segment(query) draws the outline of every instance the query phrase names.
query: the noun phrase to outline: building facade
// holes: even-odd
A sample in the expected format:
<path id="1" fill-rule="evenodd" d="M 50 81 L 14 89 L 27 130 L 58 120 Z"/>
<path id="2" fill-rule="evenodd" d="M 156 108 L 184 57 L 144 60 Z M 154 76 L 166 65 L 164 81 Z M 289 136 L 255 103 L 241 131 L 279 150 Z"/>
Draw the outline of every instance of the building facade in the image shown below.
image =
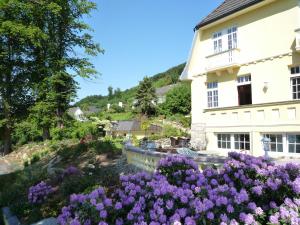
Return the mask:
<path id="1" fill-rule="evenodd" d="M 270 139 L 271 150 L 268 154 L 273 157 L 288 156 L 300 156 L 300 0 L 226 0 L 222 4 L 195 27 L 195 33 L 193 44 L 187 64 L 181 76 L 181 80 L 190 80 L 192 84 L 192 140 L 193 144 L 208 151 L 226 155 L 230 151 L 247 151 L 251 154 L 257 156 L 264 155 L 262 140 L 265 136 Z"/>

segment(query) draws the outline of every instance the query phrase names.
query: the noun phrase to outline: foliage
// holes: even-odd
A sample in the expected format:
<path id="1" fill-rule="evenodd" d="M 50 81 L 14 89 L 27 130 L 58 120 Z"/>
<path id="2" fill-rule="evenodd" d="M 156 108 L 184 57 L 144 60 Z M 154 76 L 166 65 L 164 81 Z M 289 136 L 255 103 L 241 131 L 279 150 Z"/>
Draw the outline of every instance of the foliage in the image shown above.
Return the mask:
<path id="1" fill-rule="evenodd" d="M 110 108 L 109 112 L 114 113 L 121 113 L 125 112 L 125 108 L 124 107 L 120 107 L 119 105 L 114 104 L 111 106 L 111 110 Z"/>
<path id="2" fill-rule="evenodd" d="M 165 125 L 163 128 L 163 133 L 161 134 L 165 137 L 176 137 L 187 136 L 187 134 L 180 130 L 169 125 Z"/>
<path id="3" fill-rule="evenodd" d="M 172 114 L 174 115 L 167 116 L 167 119 L 171 121 L 179 123 L 181 125 L 186 128 L 190 128 L 191 126 L 191 116 L 187 116 L 180 114 Z"/>
<path id="4" fill-rule="evenodd" d="M 96 4 L 89 0 L 78 1 L 74 0 L 67 1 L 63 0 L 28 1 L 22 0 L 0 1 L 0 68 L 2 72 L 0 76 L 0 123 L 3 130 L 4 148 L 5 153 L 11 152 L 12 134 L 16 123 L 25 119 L 30 111 L 30 122 L 35 123 L 35 126 L 42 130 L 44 140 L 49 139 L 51 126 L 64 127 L 65 113 L 71 102 L 75 96 L 77 85 L 74 78 L 78 76 L 88 78 L 97 74 L 93 66 L 90 62 L 90 57 L 83 56 L 75 51 L 84 51 L 87 56 L 95 56 L 102 51 L 98 44 L 94 43 L 90 27 L 83 20 L 84 16 L 88 16 L 96 8 Z"/>
<path id="5" fill-rule="evenodd" d="M 160 161 L 158 171 L 152 175 L 144 173 L 121 177 L 121 183 L 120 188 L 107 195 L 103 189 L 98 188 L 89 194 L 70 195 L 70 204 L 62 209 L 59 219 L 60 224 L 149 224 L 187 224 L 191 225 L 202 224 L 291 224 L 300 224 L 300 183 L 300 167 L 296 165 L 277 166 L 263 159 L 236 153 L 229 153 L 230 158 L 224 165 L 224 169 L 220 170 L 209 168 L 200 173 L 196 163 L 190 160 L 176 157 L 169 157 Z M 173 179 L 179 175 L 179 180 Z"/>
<path id="6" fill-rule="evenodd" d="M 13 142 L 19 145 L 21 145 L 25 144 L 29 142 L 34 142 L 41 141 L 42 139 L 41 131 L 40 131 L 36 125 L 27 120 L 25 120 L 21 122 L 17 124 L 16 124 L 13 135 Z"/>
<path id="7" fill-rule="evenodd" d="M 114 104 L 116 104 L 121 101 L 122 102 L 126 105 L 131 106 L 134 100 L 135 100 L 135 96 L 137 91 L 137 87 L 134 87 L 123 91 L 119 94 L 117 90 L 117 95 L 102 96 L 100 95 L 89 96 L 79 101 L 76 105 L 81 107 L 86 105 L 91 106 L 91 105 L 96 106 L 100 108 L 106 108 L 107 103 Z M 158 88 L 172 84 L 177 83 L 185 65 L 185 63 L 174 67 L 162 73 L 157 74 L 151 77 L 150 78 L 152 83 L 155 88 Z"/>
<path id="8" fill-rule="evenodd" d="M 154 114 L 156 109 L 155 104 L 157 102 L 157 98 L 155 92 L 155 90 L 150 79 L 147 77 L 145 77 L 140 83 L 137 90 L 136 97 L 137 102 L 136 105 L 138 109 L 139 109 L 141 113 L 147 116 L 152 115 Z"/>
<path id="9" fill-rule="evenodd" d="M 32 224 L 44 218 L 53 217 L 57 217 L 62 206 L 65 205 L 70 193 L 76 192 L 79 193 L 96 188 L 100 185 L 109 187 L 118 184 L 119 169 L 114 164 L 105 166 L 100 166 L 96 159 L 98 155 L 104 154 L 111 158 L 121 154 L 122 149 L 121 140 L 106 139 L 102 141 L 92 141 L 85 144 L 79 144 L 78 141 L 64 140 L 63 142 L 53 141 L 45 142 L 45 144 L 38 145 L 33 147 L 38 149 L 45 148 L 45 150 L 34 153 L 44 157 L 38 162 L 33 164 L 28 164 L 28 166 L 22 170 L 11 174 L 0 176 L 0 206 L 10 206 L 16 216 L 22 220 L 26 224 Z M 30 187 L 35 186 L 43 180 L 48 185 L 50 185 L 56 189 L 43 203 L 37 205 L 29 203 L 28 196 Z M 47 174 L 46 166 L 53 157 L 59 155 L 62 161 L 55 166 L 56 174 L 52 175 Z M 93 170 L 85 167 L 85 163 L 91 163 L 96 166 Z"/>
<path id="10" fill-rule="evenodd" d="M 182 114 L 185 115 L 189 114 L 191 111 L 191 87 L 189 83 L 181 83 L 181 84 L 169 91 L 166 96 L 166 101 L 160 107 L 160 113 L 164 115 Z"/>

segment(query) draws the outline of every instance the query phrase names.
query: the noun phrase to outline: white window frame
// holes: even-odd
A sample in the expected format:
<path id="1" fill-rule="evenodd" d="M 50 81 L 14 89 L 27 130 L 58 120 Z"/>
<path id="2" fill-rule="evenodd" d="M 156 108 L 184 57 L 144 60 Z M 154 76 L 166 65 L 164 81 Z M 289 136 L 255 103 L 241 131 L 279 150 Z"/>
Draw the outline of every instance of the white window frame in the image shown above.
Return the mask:
<path id="1" fill-rule="evenodd" d="M 250 151 L 251 149 L 251 137 L 250 133 L 234 133 L 233 135 L 234 139 L 234 143 L 233 147 L 235 150 L 244 151 L 244 150 L 246 151 Z M 238 136 L 242 135 L 246 136 L 247 134 L 249 137 L 249 141 L 246 141 L 246 139 L 244 136 L 244 140 L 241 140 L 239 136 L 239 140 L 237 142 L 235 138 L 236 135 L 240 135 Z M 236 143 L 239 143 L 239 147 L 237 150 L 236 146 Z M 243 143 L 245 147 L 243 150 L 241 147 L 241 146 Z M 246 144 L 249 144 L 249 149 L 246 149 Z"/>
<path id="2" fill-rule="evenodd" d="M 217 54 L 228 51 L 238 48 L 238 27 L 236 26 L 232 26 L 227 28 L 216 32 L 212 34 L 213 46 L 213 54 Z"/>
<path id="3" fill-rule="evenodd" d="M 235 26 L 231 27 L 227 29 L 228 43 L 228 50 L 236 49 L 238 45 L 238 35 L 237 28 L 238 27 Z"/>
<path id="4" fill-rule="evenodd" d="M 300 155 L 300 150 L 298 153 L 297 151 L 297 147 L 298 145 L 300 149 L 300 141 L 298 142 L 297 143 L 297 138 L 295 138 L 295 142 L 291 143 L 289 142 L 290 140 L 289 141 L 289 136 L 300 136 L 300 134 L 298 133 L 288 133 L 287 136 L 286 141 L 287 139 L 287 151 L 289 154 Z M 290 144 L 294 144 L 295 145 L 294 148 L 294 152 L 290 152 Z"/>
<path id="5" fill-rule="evenodd" d="M 251 141 L 251 134 L 249 133 L 215 133 L 216 137 L 217 144 L 217 148 L 222 150 L 233 151 L 246 151 L 250 152 L 252 148 Z M 243 142 L 245 147 L 247 142 L 247 144 L 249 143 L 249 149 L 242 149 L 241 146 L 242 141 L 238 141 L 239 145 L 239 149 L 235 148 L 235 145 L 237 141 L 235 139 L 235 135 L 249 135 L 249 141 L 250 142 L 246 141 L 245 138 Z M 223 141 L 223 136 L 220 141 L 219 139 L 219 135 L 228 135 L 230 137 L 228 141 L 228 139 L 224 140 Z M 226 142 L 226 146 L 227 146 L 227 142 L 231 142 L 230 143 L 230 148 L 222 148 L 222 142 Z M 221 149 L 219 146 L 219 141 L 221 144 Z"/>
<path id="6" fill-rule="evenodd" d="M 245 75 L 237 77 L 237 85 L 240 86 L 247 85 L 251 84 L 252 81 L 251 74 L 247 74 L 249 75 Z"/>
<path id="7" fill-rule="evenodd" d="M 217 136 L 217 140 L 218 148 L 220 149 L 231 150 L 232 148 L 232 141 L 231 134 L 229 133 L 225 134 L 227 133 L 218 133 Z M 223 144 L 225 144 L 225 148 L 223 148 Z M 221 146 L 220 148 L 219 146 L 219 142 Z M 220 136 L 220 140 L 219 138 Z M 228 138 L 229 136 L 229 140 Z"/>
<path id="8" fill-rule="evenodd" d="M 220 31 L 213 34 L 213 44 L 214 54 L 216 54 L 222 52 L 223 46 L 223 33 L 224 32 Z"/>
<path id="9" fill-rule="evenodd" d="M 208 108 L 215 108 L 219 106 L 219 97 L 218 86 L 218 82 L 210 82 L 208 83 L 207 84 L 207 104 Z"/>
<path id="10" fill-rule="evenodd" d="M 271 141 L 271 136 L 275 136 L 275 143 L 274 141 L 272 142 L 273 141 L 270 142 L 271 146 L 274 145 L 275 145 L 275 151 L 271 150 L 269 151 L 272 153 L 284 153 L 284 147 L 285 143 L 284 140 L 284 136 L 283 134 L 275 133 L 264 133 L 262 136 L 262 138 L 269 138 Z M 280 146 L 281 144 L 282 151 L 278 151 L 278 146 Z M 281 142 L 278 141 L 278 137 L 281 136 Z"/>
<path id="11" fill-rule="evenodd" d="M 292 100 L 300 100 L 300 88 L 298 88 L 300 85 L 300 83 L 297 82 L 298 79 L 300 79 L 300 66 L 293 66 L 295 67 L 291 67 L 290 70 L 291 75 L 290 80 L 291 97 Z M 294 85 L 293 82 L 294 79 L 296 79 L 296 84 Z M 295 92 L 294 90 L 294 86 L 295 86 L 296 90 Z M 296 96 L 296 97 L 294 96 L 295 94 Z"/>

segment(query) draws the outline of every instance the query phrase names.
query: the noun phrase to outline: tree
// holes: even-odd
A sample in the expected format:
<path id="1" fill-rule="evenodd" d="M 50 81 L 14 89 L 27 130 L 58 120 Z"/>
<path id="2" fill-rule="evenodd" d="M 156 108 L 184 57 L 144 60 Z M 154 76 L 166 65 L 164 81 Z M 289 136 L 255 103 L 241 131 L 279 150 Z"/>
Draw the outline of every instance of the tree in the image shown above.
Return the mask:
<path id="1" fill-rule="evenodd" d="M 55 109 L 57 124 L 59 128 L 64 128 L 64 115 L 70 103 L 75 97 L 77 85 L 74 79 L 75 76 L 80 76 L 84 78 L 89 78 L 97 73 L 88 57 L 83 57 L 74 50 L 82 49 L 88 56 L 95 56 L 103 51 L 97 43 L 94 43 L 92 35 L 90 34 L 91 28 L 83 21 L 82 17 L 89 16 L 92 10 L 96 9 L 96 4 L 88 0 L 54 0 L 52 2 L 58 10 L 56 13 L 51 14 L 49 22 L 49 40 L 50 45 L 49 60 L 49 64 L 51 68 L 51 77 L 49 81 L 52 88 L 52 96 L 51 96 L 55 103 Z"/>
<path id="2" fill-rule="evenodd" d="M 113 88 L 114 87 L 110 86 L 108 88 L 108 98 L 111 99 L 112 99 L 113 95 Z"/>
<path id="3" fill-rule="evenodd" d="M 27 116 L 29 107 L 35 121 L 42 126 L 45 138 L 49 138 L 49 131 L 50 121 L 56 121 L 58 128 L 63 128 L 65 112 L 75 96 L 77 87 L 74 77 L 79 76 L 86 78 L 97 74 L 88 57 L 82 57 L 82 50 L 89 56 L 94 56 L 103 51 L 93 40 L 90 27 L 82 21 L 97 6 L 89 0 L 20 0 L 0 0 L 0 7 L 0 128 L 3 132 L 4 148 L 5 153 L 10 153 L 12 144 L 12 133 L 16 122 Z"/>
<path id="4" fill-rule="evenodd" d="M 122 93 L 120 88 L 116 88 L 114 92 L 114 96 L 117 98 L 120 98 L 121 97 L 121 93 Z"/>
<path id="5" fill-rule="evenodd" d="M 29 106 L 33 104 L 32 91 L 31 87 L 32 83 L 31 68 L 32 70 L 32 58 L 33 46 L 41 46 L 41 40 L 45 40 L 46 36 L 38 27 L 31 23 L 33 21 L 34 13 L 39 10 L 36 3 L 31 1 L 19 0 L 2 0 L 0 3 L 0 84 L 0 110 L 0 126 L 2 126 L 3 131 L 4 153 L 6 154 L 10 152 L 12 147 L 12 133 L 16 121 L 25 116 Z"/>
<path id="6" fill-rule="evenodd" d="M 157 98 L 155 93 L 155 89 L 152 85 L 151 79 L 147 77 L 145 77 L 139 84 L 136 95 L 137 104 L 136 105 L 140 111 L 140 112 L 146 116 L 149 116 L 155 114 L 155 110 L 156 106 L 155 105 L 157 101 Z"/>
<path id="7" fill-rule="evenodd" d="M 183 83 L 169 91 L 166 96 L 166 102 L 161 105 L 162 109 L 164 113 L 169 115 L 176 114 L 183 114 L 185 115 L 190 113 L 191 109 L 191 87 L 189 83 Z"/>

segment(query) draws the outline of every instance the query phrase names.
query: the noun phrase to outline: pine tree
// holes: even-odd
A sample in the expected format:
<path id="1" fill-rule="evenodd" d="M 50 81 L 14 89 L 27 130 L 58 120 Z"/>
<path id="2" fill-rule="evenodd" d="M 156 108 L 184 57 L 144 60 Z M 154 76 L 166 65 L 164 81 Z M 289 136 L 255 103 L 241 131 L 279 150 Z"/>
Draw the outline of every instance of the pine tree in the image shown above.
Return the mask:
<path id="1" fill-rule="evenodd" d="M 155 88 L 152 85 L 150 78 L 146 77 L 139 83 L 139 84 L 136 95 L 137 104 L 136 104 L 141 113 L 145 115 L 145 116 L 149 116 L 155 114 L 156 105 L 157 99 L 155 92 Z"/>

